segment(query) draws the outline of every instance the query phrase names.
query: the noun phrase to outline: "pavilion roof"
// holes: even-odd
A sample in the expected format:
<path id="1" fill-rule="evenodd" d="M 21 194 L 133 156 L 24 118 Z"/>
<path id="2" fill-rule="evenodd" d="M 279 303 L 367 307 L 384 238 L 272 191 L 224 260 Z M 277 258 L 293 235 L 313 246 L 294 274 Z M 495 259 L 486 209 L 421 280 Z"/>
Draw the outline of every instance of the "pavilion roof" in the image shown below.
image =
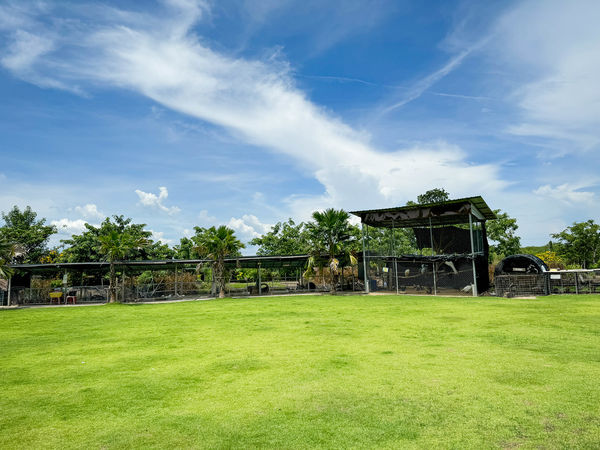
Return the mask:
<path id="1" fill-rule="evenodd" d="M 397 207 L 393 208 L 351 211 L 351 213 L 361 218 L 361 222 L 370 226 L 390 228 L 405 228 L 461 224 L 469 223 L 469 215 L 473 214 L 473 220 L 483 222 L 497 218 L 481 196 L 476 196 L 433 203 Z"/>

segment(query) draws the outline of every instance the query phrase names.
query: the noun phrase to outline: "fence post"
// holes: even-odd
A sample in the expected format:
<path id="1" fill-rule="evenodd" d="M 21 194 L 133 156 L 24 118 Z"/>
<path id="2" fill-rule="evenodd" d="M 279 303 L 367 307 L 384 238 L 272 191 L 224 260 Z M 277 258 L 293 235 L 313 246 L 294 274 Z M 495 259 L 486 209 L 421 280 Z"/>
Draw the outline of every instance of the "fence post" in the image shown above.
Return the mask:
<path id="1" fill-rule="evenodd" d="M 575 280 L 575 293 L 578 294 L 579 294 L 578 281 L 578 272 L 574 272 Z"/>
<path id="2" fill-rule="evenodd" d="M 177 291 L 178 277 L 177 264 L 175 264 L 175 270 L 174 287 L 174 295 L 177 296 Z"/>
<path id="3" fill-rule="evenodd" d="M 471 250 L 472 259 L 473 281 L 473 286 L 472 293 L 474 297 L 478 297 L 477 280 L 477 276 L 475 258 L 474 238 L 473 235 L 473 226 L 472 215 L 469 211 L 469 228 L 470 232 Z"/>
<path id="4" fill-rule="evenodd" d="M 12 276 L 9 276 L 8 281 L 8 291 L 7 302 L 7 306 L 11 306 L 11 297 L 12 285 L 11 280 L 12 282 Z"/>
<path id="5" fill-rule="evenodd" d="M 361 223 L 362 238 L 363 256 L 363 265 L 364 275 L 363 273 L 364 285 L 365 293 L 369 294 L 369 281 L 368 277 L 367 268 L 368 267 L 366 254 L 365 247 L 365 224 Z"/>
<path id="6" fill-rule="evenodd" d="M 259 261 L 258 266 L 258 294 L 261 295 L 262 295 L 261 277 L 261 264 Z"/>

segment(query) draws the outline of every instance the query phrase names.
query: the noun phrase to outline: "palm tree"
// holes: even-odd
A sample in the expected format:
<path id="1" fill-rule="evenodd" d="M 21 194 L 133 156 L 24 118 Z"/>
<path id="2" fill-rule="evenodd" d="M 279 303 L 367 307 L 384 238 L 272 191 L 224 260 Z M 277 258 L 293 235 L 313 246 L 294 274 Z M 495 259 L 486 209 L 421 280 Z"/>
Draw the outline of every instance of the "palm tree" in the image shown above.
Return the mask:
<path id="1" fill-rule="evenodd" d="M 323 251 L 328 254 L 328 264 L 332 280 L 331 293 L 335 293 L 338 272 L 339 260 L 335 257 L 345 250 L 344 245 L 351 237 L 351 227 L 348 221 L 349 217 L 348 213 L 342 209 L 338 210 L 330 208 L 322 212 L 318 211 L 313 212 L 312 217 L 314 221 L 307 224 L 307 228 L 310 234 L 314 247 L 313 257 L 310 260 L 315 261 Z M 351 264 L 355 264 L 356 258 L 350 253 Z"/>
<path id="2" fill-rule="evenodd" d="M 233 256 L 239 253 L 240 249 L 246 246 L 234 236 L 234 230 L 222 225 L 217 228 L 211 227 L 205 230 L 202 234 L 198 235 L 196 241 L 198 245 L 197 249 L 198 253 L 204 257 L 212 259 L 213 278 L 215 281 L 219 290 L 219 298 L 225 298 L 225 293 L 226 275 L 224 259 L 228 256 Z"/>
<path id="3" fill-rule="evenodd" d="M 101 235 L 97 238 L 100 242 L 99 252 L 105 256 L 110 263 L 109 303 L 114 303 L 117 301 L 116 290 L 116 280 L 115 261 L 123 260 L 133 251 L 141 248 L 147 245 L 147 241 L 143 238 L 137 237 L 129 233 L 114 229 L 108 230 L 106 234 Z"/>

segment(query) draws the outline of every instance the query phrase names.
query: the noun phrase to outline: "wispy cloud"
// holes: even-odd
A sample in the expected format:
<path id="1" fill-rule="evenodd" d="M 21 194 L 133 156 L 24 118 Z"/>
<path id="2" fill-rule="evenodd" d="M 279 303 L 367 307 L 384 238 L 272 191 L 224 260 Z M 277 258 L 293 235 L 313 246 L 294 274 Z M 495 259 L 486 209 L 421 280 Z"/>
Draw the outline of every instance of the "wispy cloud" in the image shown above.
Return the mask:
<path id="1" fill-rule="evenodd" d="M 340 76 L 313 75 L 296 74 L 296 75 L 304 78 L 321 80 L 338 82 L 343 83 L 356 83 L 365 85 L 370 86 L 379 86 L 379 84 L 368 81 L 356 78 Z"/>
<path id="2" fill-rule="evenodd" d="M 561 153 L 597 148 L 600 143 L 600 85 L 597 80 L 600 76 L 600 28 L 598 24 L 600 17 L 600 3 L 593 0 L 584 0 L 576 2 L 549 0 L 544 2 L 530 1 L 521 2 L 500 20 L 497 26 L 497 36 L 491 49 L 499 63 L 521 75 L 522 84 L 514 90 L 510 99 L 519 109 L 520 114 L 508 131 L 517 135 L 564 140 Z"/>
<path id="3" fill-rule="evenodd" d="M 575 204 L 579 203 L 590 204 L 595 200 L 595 196 L 594 192 L 581 190 L 588 186 L 583 186 L 567 183 L 556 186 L 553 186 L 549 184 L 544 185 L 534 190 L 534 194 L 569 204 Z"/>
<path id="4" fill-rule="evenodd" d="M 129 21 L 124 26 L 116 13 L 111 23 L 92 26 L 82 37 L 79 26 L 70 38 L 63 29 L 65 51 L 54 55 L 61 63 L 53 64 L 41 54 L 33 65 L 40 75 L 50 74 L 64 83 L 78 82 L 127 89 L 145 96 L 166 107 L 227 129 L 240 141 L 287 156 L 304 170 L 310 172 L 325 187 L 322 195 L 310 197 L 313 204 L 349 207 L 401 203 L 430 187 L 445 186 L 457 195 L 484 190 L 497 191 L 505 186 L 498 173 L 498 167 L 492 164 L 472 164 L 463 149 L 443 141 L 421 144 L 399 150 L 383 151 L 371 145 L 367 136 L 357 131 L 329 112 L 308 100 L 305 94 L 297 88 L 287 64 L 280 61 L 233 58 L 210 49 L 191 31 L 192 21 L 187 14 L 197 20 L 202 16 L 202 8 L 191 2 L 171 2 L 169 13 L 160 19 L 162 26 L 156 27 L 156 16 L 151 27 Z M 417 84 L 408 97 L 390 107 L 396 108 L 417 97 L 432 85 L 459 65 L 479 45 L 475 45 L 459 54 L 443 67 Z M 177 208 L 164 206 L 168 193 L 165 187 L 157 194 L 136 190 L 141 203 L 172 214 Z M 294 198 L 289 200 L 291 208 L 304 208 L 303 200 Z"/>
<path id="5" fill-rule="evenodd" d="M 454 70 L 459 67 L 464 60 L 475 51 L 479 49 L 488 42 L 489 36 L 482 39 L 476 43 L 464 49 L 454 56 L 442 67 L 418 81 L 403 95 L 401 99 L 383 108 L 380 114 L 387 114 L 415 100 L 423 95 L 430 88 Z"/>
<path id="6" fill-rule="evenodd" d="M 476 96 L 460 94 L 450 93 L 446 93 L 430 91 L 428 93 L 432 95 L 444 97 L 456 98 L 470 100 L 483 101 L 494 100 L 490 97 L 482 96 Z"/>

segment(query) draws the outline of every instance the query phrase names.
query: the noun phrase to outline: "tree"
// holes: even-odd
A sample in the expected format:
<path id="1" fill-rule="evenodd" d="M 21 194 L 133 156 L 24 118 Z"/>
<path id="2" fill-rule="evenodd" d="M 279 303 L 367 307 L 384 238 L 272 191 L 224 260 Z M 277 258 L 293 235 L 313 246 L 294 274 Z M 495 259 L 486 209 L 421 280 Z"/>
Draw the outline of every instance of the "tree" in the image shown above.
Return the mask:
<path id="1" fill-rule="evenodd" d="M 115 262 L 124 259 L 134 251 L 142 248 L 148 244 L 145 239 L 127 231 L 120 231 L 115 229 L 111 229 L 98 237 L 100 245 L 98 250 L 110 263 L 110 267 L 109 302 L 112 303 L 116 302 L 116 279 Z"/>
<path id="2" fill-rule="evenodd" d="M 425 193 L 417 196 L 417 202 L 409 201 L 405 204 L 408 206 L 415 206 L 423 204 L 427 204 L 448 201 L 451 195 L 443 188 L 435 188 L 425 192 Z"/>
<path id="3" fill-rule="evenodd" d="M 225 285 L 227 280 L 224 259 L 229 256 L 236 256 L 245 245 L 234 236 L 235 231 L 223 225 L 216 228 L 214 226 L 207 229 L 196 227 L 196 235 L 192 238 L 197 244 L 196 250 L 201 258 L 208 258 L 212 259 L 213 278 L 217 285 L 219 292 L 219 298 L 224 298 L 225 294 Z"/>
<path id="4" fill-rule="evenodd" d="M 352 228 L 348 221 L 349 217 L 348 213 L 342 209 L 338 210 L 330 208 L 322 212 L 318 211 L 313 212 L 312 217 L 314 221 L 307 224 L 307 228 L 313 245 L 313 256 L 318 258 L 322 252 L 328 254 L 328 263 L 332 281 L 331 292 L 335 294 L 339 262 L 336 258 L 341 252 L 347 249 L 347 243 L 352 239 Z M 356 262 L 354 257 L 350 263 L 355 264 Z"/>
<path id="5" fill-rule="evenodd" d="M 448 192 L 443 188 L 435 188 L 425 192 L 424 194 L 417 196 L 417 200 L 418 204 L 427 204 L 448 201 L 450 197 Z"/>
<path id="6" fill-rule="evenodd" d="M 565 258 L 569 264 L 578 264 L 583 268 L 593 268 L 597 267 L 600 257 L 600 225 L 595 223 L 592 219 L 584 222 L 574 222 L 573 225 L 558 233 L 552 234 L 552 237 L 558 239 L 558 243 L 554 246 L 557 248 L 557 253 Z"/>
<path id="7" fill-rule="evenodd" d="M 553 251 L 547 250 L 547 251 L 539 253 L 535 255 L 543 261 L 549 268 L 554 269 L 564 269 L 565 265 L 563 260 L 557 253 Z"/>
<path id="8" fill-rule="evenodd" d="M 14 272 L 9 266 L 13 261 L 15 254 L 15 245 L 3 239 L 0 239 L 0 278 L 4 278 L 7 279 L 11 277 Z"/>
<path id="9" fill-rule="evenodd" d="M 46 219 L 36 220 L 37 214 L 28 205 L 22 212 L 17 205 L 13 209 L 6 214 L 2 213 L 2 218 L 6 224 L 0 228 L 0 238 L 12 244 L 16 244 L 22 251 L 15 255 L 15 262 L 20 263 L 38 263 L 47 252 L 47 244 L 51 235 L 57 232 L 56 227 L 45 225 Z"/>
<path id="10" fill-rule="evenodd" d="M 311 248 L 308 231 L 304 222 L 297 225 L 290 217 L 287 222 L 279 222 L 273 226 L 269 232 L 261 236 L 250 241 L 250 245 L 255 245 L 259 246 L 257 254 L 262 256 L 271 255 L 298 255 L 310 253 Z"/>
<path id="11" fill-rule="evenodd" d="M 503 212 L 499 209 L 493 210 L 497 218 L 492 220 L 487 221 L 486 225 L 487 235 L 489 239 L 497 243 L 490 245 L 490 261 L 494 260 L 494 256 L 502 258 L 511 255 L 520 253 L 520 238 L 515 234 L 518 227 L 516 219 L 509 217 L 507 213 Z"/>
<path id="12" fill-rule="evenodd" d="M 120 234 L 127 234 L 136 239 L 143 240 L 148 244 L 144 247 L 133 249 L 128 253 L 128 257 L 132 259 L 145 260 L 149 259 L 153 256 L 152 249 L 162 245 L 151 240 L 152 232 L 144 230 L 146 224 L 133 224 L 131 218 L 116 215 L 111 218 L 107 218 L 97 227 L 86 223 L 84 232 L 78 235 L 74 235 L 69 239 L 60 241 L 67 246 L 67 247 L 61 255 L 61 259 L 66 262 L 86 262 L 101 261 L 105 259 L 105 255 L 100 252 L 101 243 L 100 236 L 107 235 L 114 231 Z"/>
<path id="13" fill-rule="evenodd" d="M 197 244 L 195 244 L 193 240 L 186 237 L 180 238 L 180 243 L 174 246 L 175 258 L 187 260 L 188 259 L 198 259 L 199 256 L 196 250 Z M 195 229 L 199 229 L 199 227 L 195 227 Z"/>
<path id="14" fill-rule="evenodd" d="M 418 252 L 417 244 L 415 235 L 412 229 L 408 228 L 398 228 L 390 229 L 386 228 L 370 227 L 366 244 L 369 250 L 381 255 L 391 255 L 393 252 L 395 255 L 408 254 L 413 254 Z"/>

